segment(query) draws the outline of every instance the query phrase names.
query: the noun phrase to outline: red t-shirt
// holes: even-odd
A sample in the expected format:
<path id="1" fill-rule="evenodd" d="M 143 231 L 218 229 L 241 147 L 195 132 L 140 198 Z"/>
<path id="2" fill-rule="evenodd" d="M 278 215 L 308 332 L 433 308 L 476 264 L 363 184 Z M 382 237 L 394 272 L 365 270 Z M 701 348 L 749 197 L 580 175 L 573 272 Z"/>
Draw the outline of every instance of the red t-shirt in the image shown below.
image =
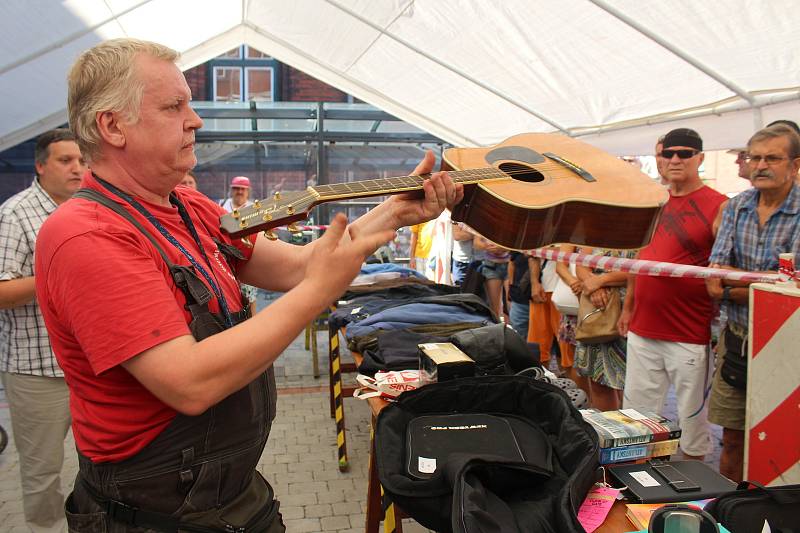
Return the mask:
<path id="1" fill-rule="evenodd" d="M 159 344 L 189 333 L 190 314 L 184 308 L 185 298 L 173 282 L 165 262 L 149 240 L 130 223 L 109 209 L 93 201 L 76 198 L 64 203 L 44 223 L 37 238 L 35 271 L 36 291 L 54 351 L 69 387 L 73 431 L 78 449 L 94 462 L 119 461 L 134 455 L 155 438 L 176 417 L 176 412 L 154 396 L 119 364 Z M 238 283 L 211 237 L 236 245 L 248 259 L 253 250 L 240 239 L 233 242 L 219 231 L 219 217 L 225 211 L 200 193 L 180 186 L 176 191 L 193 221 L 213 268 L 213 275 L 224 294 L 232 313 L 242 309 Z M 208 270 L 208 266 L 175 208 L 139 201 Z M 151 232 L 174 264 L 189 265 L 189 261 L 142 216 L 126 203 L 127 210 Z M 82 184 L 111 196 L 88 174 Z M 219 312 L 218 302 L 214 297 L 208 306 L 212 312 Z"/>
<path id="2" fill-rule="evenodd" d="M 703 279 L 658 277 L 642 275 L 636 277 L 634 310 L 629 329 L 638 335 L 649 338 L 668 341 L 701 344 L 709 342 L 713 308 Z M 725 195 L 705 186 L 687 195 L 679 197 L 671 196 L 663 211 L 652 241 L 638 256 L 642 259 L 700 266 L 706 266 L 714 241 L 712 225 L 721 204 L 728 199 Z"/>

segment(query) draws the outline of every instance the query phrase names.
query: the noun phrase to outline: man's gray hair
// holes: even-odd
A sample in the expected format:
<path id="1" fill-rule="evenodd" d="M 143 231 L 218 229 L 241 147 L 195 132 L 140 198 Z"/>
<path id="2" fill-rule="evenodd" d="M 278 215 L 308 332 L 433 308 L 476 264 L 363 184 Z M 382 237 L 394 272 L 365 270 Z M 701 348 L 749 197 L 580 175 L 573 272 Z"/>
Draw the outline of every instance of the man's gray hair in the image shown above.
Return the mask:
<path id="1" fill-rule="evenodd" d="M 144 87 L 136 72 L 135 61 L 137 54 L 143 54 L 173 62 L 180 56 L 177 52 L 165 46 L 151 42 L 133 39 L 124 38 L 105 41 L 84 52 L 71 68 L 68 78 L 68 107 L 70 128 L 74 133 L 82 153 L 87 160 L 98 159 L 100 155 L 100 136 L 96 120 L 98 113 L 111 111 L 124 114 L 127 123 L 137 123 Z"/>
<path id="2" fill-rule="evenodd" d="M 765 141 L 773 138 L 786 137 L 789 143 L 789 151 L 788 156 L 792 159 L 800 157 L 800 137 L 794 129 L 787 125 L 780 123 L 764 128 L 756 132 L 749 140 L 747 144 L 748 150 L 752 144 Z"/>

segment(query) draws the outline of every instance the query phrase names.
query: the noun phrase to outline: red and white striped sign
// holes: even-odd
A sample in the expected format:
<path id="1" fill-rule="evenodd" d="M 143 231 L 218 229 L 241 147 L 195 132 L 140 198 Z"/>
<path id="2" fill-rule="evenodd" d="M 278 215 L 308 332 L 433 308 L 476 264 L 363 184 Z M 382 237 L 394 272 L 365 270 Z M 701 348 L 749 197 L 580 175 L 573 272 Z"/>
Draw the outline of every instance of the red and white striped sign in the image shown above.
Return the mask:
<path id="1" fill-rule="evenodd" d="M 762 284 L 751 285 L 750 298 L 749 350 L 745 445 L 744 478 L 768 485 L 783 485 L 800 483 L 800 370 L 800 290 L 792 283 L 774 285 Z"/>

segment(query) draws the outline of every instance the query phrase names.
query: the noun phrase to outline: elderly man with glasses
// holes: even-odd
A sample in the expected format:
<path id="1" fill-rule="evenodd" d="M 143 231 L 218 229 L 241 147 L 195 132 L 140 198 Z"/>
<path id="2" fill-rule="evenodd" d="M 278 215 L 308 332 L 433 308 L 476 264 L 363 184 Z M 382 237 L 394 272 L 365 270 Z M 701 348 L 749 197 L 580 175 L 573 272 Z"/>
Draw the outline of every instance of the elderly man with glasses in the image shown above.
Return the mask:
<path id="1" fill-rule="evenodd" d="M 710 259 L 712 266 L 747 271 L 778 271 L 779 253 L 794 253 L 796 264 L 800 247 L 800 186 L 795 181 L 800 165 L 800 136 L 789 126 L 779 124 L 761 130 L 755 133 L 748 142 L 746 160 L 749 167 L 749 178 L 753 186 L 732 199 L 724 210 L 721 224 Z M 713 383 L 709 409 L 709 420 L 723 427 L 723 447 L 720 462 L 720 472 L 735 481 L 742 481 L 744 441 L 746 368 L 749 283 L 722 281 L 717 279 L 706 282 L 710 296 L 726 305 L 728 321 L 718 346 L 718 369 Z"/>
<path id="2" fill-rule="evenodd" d="M 624 400 L 624 407 L 658 412 L 662 411 L 669 384 L 673 384 L 676 392 L 679 422 L 682 432 L 680 446 L 686 458 L 701 459 L 713 449 L 706 414 L 705 394 L 710 378 L 709 341 L 713 307 L 702 280 L 640 276 L 630 276 L 620 324 L 620 333 L 628 336 Z M 669 185 L 670 195 L 651 243 L 639 253 L 641 259 L 706 266 L 714 240 L 714 221 L 727 197 L 704 185 L 699 175 L 699 167 L 703 160 L 701 136 L 693 130 L 681 128 L 666 133 L 662 142 L 660 167 Z"/>

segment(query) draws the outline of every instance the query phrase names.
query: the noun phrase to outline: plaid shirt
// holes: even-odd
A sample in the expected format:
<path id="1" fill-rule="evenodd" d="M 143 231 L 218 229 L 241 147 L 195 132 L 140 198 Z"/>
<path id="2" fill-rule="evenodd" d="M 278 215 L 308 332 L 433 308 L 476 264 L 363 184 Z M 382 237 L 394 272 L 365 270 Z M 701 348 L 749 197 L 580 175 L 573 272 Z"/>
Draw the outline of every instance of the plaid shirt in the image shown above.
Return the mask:
<path id="1" fill-rule="evenodd" d="M 759 195 L 758 189 L 749 189 L 730 200 L 724 211 L 721 225 L 710 257 L 708 262 L 735 267 L 747 271 L 778 271 L 778 254 L 791 252 L 795 254 L 795 265 L 800 264 L 800 198 L 800 186 L 795 183 L 783 203 L 771 216 L 763 228 L 759 228 L 759 220 L 757 210 Z M 748 306 L 726 301 L 728 320 L 743 329 L 748 328 Z"/>
<path id="2" fill-rule="evenodd" d="M 0 282 L 34 275 L 34 248 L 37 235 L 45 219 L 56 209 L 57 205 L 39 185 L 35 177 L 31 186 L 10 198 L 0 206 Z M 55 360 L 43 318 L 36 299 L 26 304 L 10 309 L 0 310 L 0 371 L 21 374 L 52 377 L 62 377 L 63 373 Z"/>

